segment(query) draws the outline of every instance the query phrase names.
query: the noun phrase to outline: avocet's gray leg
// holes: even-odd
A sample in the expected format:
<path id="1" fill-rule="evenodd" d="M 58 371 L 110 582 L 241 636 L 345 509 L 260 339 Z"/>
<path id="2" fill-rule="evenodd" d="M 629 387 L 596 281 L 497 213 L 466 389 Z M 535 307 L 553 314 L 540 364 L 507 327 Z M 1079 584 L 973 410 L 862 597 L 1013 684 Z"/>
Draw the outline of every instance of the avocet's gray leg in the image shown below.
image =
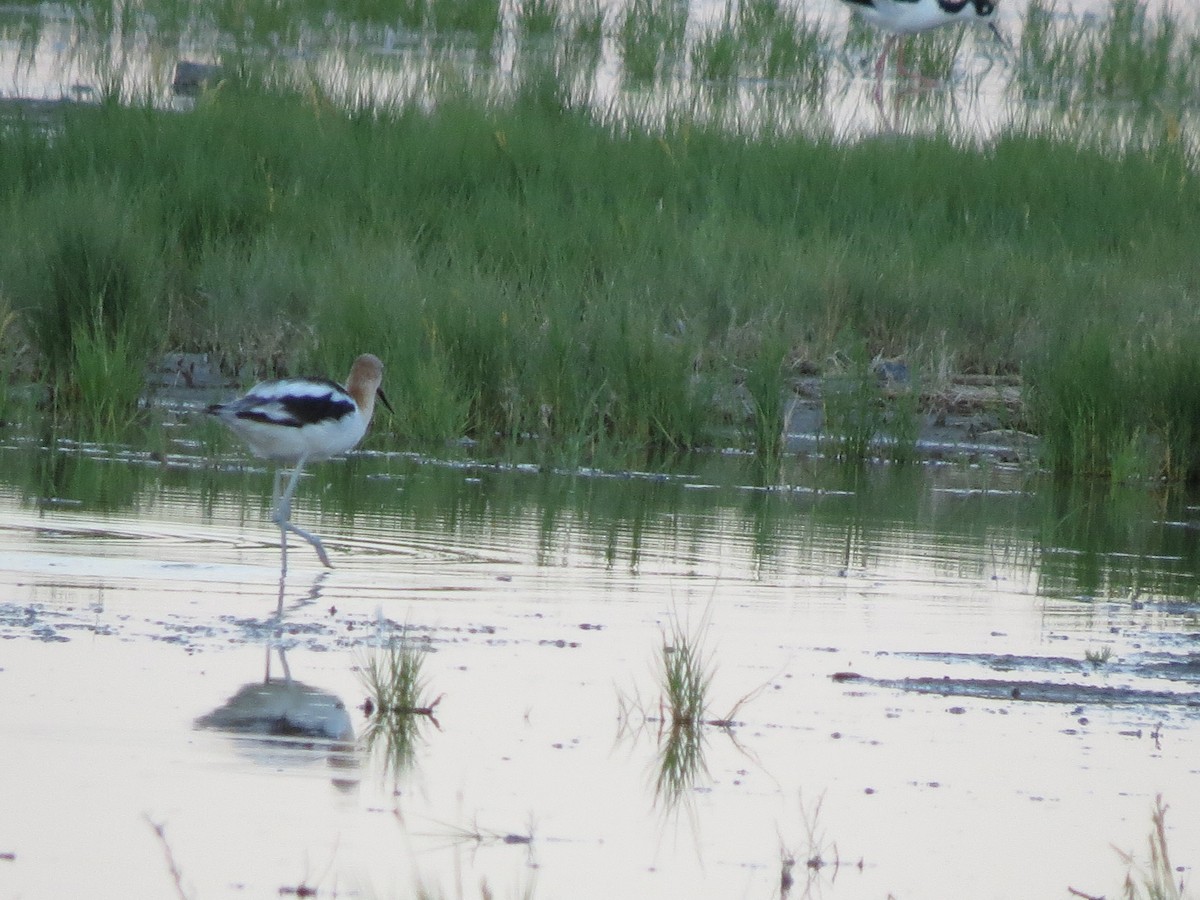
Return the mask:
<path id="1" fill-rule="evenodd" d="M 291 502 L 307 457 L 300 458 L 293 469 L 286 488 L 281 496 L 277 500 L 273 517 L 281 532 L 281 574 L 286 574 L 287 558 L 287 532 L 291 531 L 309 542 L 313 547 L 323 565 L 332 569 L 332 565 L 320 540 L 317 536 L 292 524 L 290 520 Z"/>
<path id="2" fill-rule="evenodd" d="M 323 565 L 329 568 L 333 568 L 321 541 L 317 536 L 298 527 L 289 522 L 285 524 L 286 530 L 290 531 L 307 540 L 313 547 Z"/>

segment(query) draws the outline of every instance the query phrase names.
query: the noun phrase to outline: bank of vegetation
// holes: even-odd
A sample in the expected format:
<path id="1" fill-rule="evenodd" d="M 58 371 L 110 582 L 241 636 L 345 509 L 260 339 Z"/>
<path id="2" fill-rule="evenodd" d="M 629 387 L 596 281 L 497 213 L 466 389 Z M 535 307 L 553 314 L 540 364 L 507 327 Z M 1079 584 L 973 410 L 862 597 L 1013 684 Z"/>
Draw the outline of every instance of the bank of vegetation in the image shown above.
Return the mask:
<path id="1" fill-rule="evenodd" d="M 1035 2 L 1018 55 L 1014 85 L 1044 107 L 1104 98 L 1122 102 L 1114 129 L 1065 129 L 1069 117 L 1024 116 L 986 142 L 940 132 L 846 140 L 779 126 L 740 131 L 712 116 L 668 115 L 649 125 L 574 103 L 568 82 L 545 66 L 500 99 L 448 86 L 437 98 L 388 103 L 334 97 L 316 82 L 279 81 L 233 66 L 184 113 L 116 93 L 92 104 L 64 105 L 51 117 L 10 115 L 0 130 L 0 276 L 5 418 L 15 419 L 23 384 L 53 413 L 111 430 L 136 417 L 146 366 L 164 351 L 203 352 L 244 379 L 305 372 L 341 373 L 357 353 L 370 350 L 385 359 L 396 417 L 379 425 L 397 441 L 430 445 L 469 435 L 491 453 L 530 444 L 579 462 L 728 444 L 731 429 L 762 454 L 779 453 L 791 385 L 800 374 L 852 384 L 861 406 L 842 413 L 855 455 L 868 455 L 878 433 L 912 444 L 919 404 L 878 416 L 873 360 L 902 358 L 916 390 L 932 394 L 955 373 L 1019 376 L 1026 388 L 1024 409 L 1003 422 L 1041 435 L 1047 464 L 1064 475 L 1200 477 L 1200 173 L 1186 106 L 1200 94 L 1179 63 L 1188 40 L 1130 19 L 1123 56 L 1107 50 L 1112 37 L 1071 44 Z"/>

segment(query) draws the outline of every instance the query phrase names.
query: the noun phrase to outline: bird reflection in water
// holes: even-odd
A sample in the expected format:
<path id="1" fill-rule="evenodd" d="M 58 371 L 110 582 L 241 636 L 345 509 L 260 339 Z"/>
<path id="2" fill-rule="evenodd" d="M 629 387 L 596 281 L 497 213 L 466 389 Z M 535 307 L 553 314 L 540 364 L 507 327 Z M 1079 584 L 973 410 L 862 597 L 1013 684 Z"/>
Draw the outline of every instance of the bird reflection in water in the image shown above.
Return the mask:
<path id="1" fill-rule="evenodd" d="M 346 704 L 334 693 L 298 681 L 292 676 L 285 650 L 279 643 L 284 610 L 285 578 L 281 573 L 278 599 L 271 636 L 267 641 L 263 678 L 243 685 L 219 707 L 195 720 L 195 728 L 225 732 L 238 736 L 237 749 L 257 763 L 274 766 L 303 765 L 322 756 L 336 773 L 332 780 L 339 789 L 350 789 L 358 783 L 357 770 L 360 764 L 354 729 Z M 320 598 L 323 573 L 297 605 L 309 605 Z M 273 655 L 278 659 L 280 674 L 272 674 Z"/>
<path id="2" fill-rule="evenodd" d="M 346 705 L 333 693 L 300 682 L 291 677 L 284 649 L 267 647 L 267 677 L 242 686 L 219 707 L 195 720 L 195 728 L 225 732 L 238 736 L 237 749 L 256 763 L 272 766 L 304 765 L 322 756 L 336 773 L 331 780 L 338 789 L 347 790 L 357 785 L 360 760 L 356 749 L 354 728 Z M 283 677 L 270 675 L 271 652 L 278 653 Z"/>

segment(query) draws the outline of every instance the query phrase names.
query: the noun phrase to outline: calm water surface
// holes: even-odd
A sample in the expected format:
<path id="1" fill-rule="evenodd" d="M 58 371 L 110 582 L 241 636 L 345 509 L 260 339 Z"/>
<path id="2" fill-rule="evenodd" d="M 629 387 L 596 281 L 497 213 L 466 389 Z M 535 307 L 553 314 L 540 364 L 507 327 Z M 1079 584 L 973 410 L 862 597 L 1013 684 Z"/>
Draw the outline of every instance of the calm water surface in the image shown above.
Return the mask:
<path id="1" fill-rule="evenodd" d="M 313 887 L 325 897 L 468 896 L 645 897 L 1029 898 L 1117 892 L 1126 869 L 1112 847 L 1144 851 L 1154 797 L 1165 797 L 1174 862 L 1200 866 L 1200 607 L 1196 606 L 1200 515 L 1185 495 L 1061 488 L 994 463 L 880 469 L 849 476 L 806 461 L 791 462 L 770 492 L 745 458 L 713 456 L 672 475 L 572 474 L 375 454 L 315 469 L 296 504 L 296 520 L 323 535 L 337 567 L 325 572 L 305 546 L 293 546 L 289 579 L 279 585 L 277 538 L 267 524 L 271 474 L 232 457 L 217 467 L 183 444 L 164 463 L 107 448 L 0 448 L 0 897 L 266 896 Z M 129 83 L 166 85 L 176 59 L 219 57 L 224 37 L 191 29 L 164 43 L 143 29 L 98 41 L 81 13 L 48 6 L 0 9 L 0 97 L 90 96 L 117 61 Z M 420 643 L 437 720 L 418 719 L 400 763 L 367 735 L 359 668 L 372 648 L 403 632 Z M 702 641 L 712 676 L 709 715 L 736 719 L 680 748 L 661 727 L 658 655 L 673 622 Z M 1005 119 L 1003 61 L 979 74 L 978 90 L 942 92 L 968 130 L 986 134 Z M 855 79 L 820 116 L 876 128 L 869 80 Z M 358 64 L 320 45 L 280 51 L 336 80 Z M 807 4 L 830 30 L 846 26 L 838 3 Z M 396 58 L 371 42 L 351 50 L 386 68 Z M 1004 3 L 1003 26 L 1018 28 L 1025 3 Z M 603 64 L 595 76 L 600 93 L 616 84 Z M 790 892 L 782 888 L 783 859 L 794 859 Z M 1077 2 L 1075 14 L 1108 7 Z"/>
<path id="2" fill-rule="evenodd" d="M 277 538 L 266 523 L 270 473 L 238 463 L 206 464 L 183 448 L 164 465 L 132 452 L 9 447 L 0 456 L 0 852 L 0 897 L 266 896 L 307 886 L 326 896 L 480 896 L 484 883 L 495 897 L 781 897 L 781 858 L 796 858 L 789 897 L 1063 897 L 1069 888 L 1113 895 L 1126 870 L 1112 846 L 1144 854 L 1154 796 L 1163 794 L 1174 861 L 1187 868 L 1200 860 L 1200 700 L 1197 514 L 1185 498 L 1135 490 L 1101 494 L 1061 489 L 1001 465 L 954 464 L 847 474 L 804 460 L 788 463 L 775 490 L 763 491 L 745 458 L 712 456 L 674 475 L 560 474 L 395 455 L 368 455 L 315 468 L 297 502 L 295 519 L 323 535 L 337 568 L 322 571 L 308 547 L 293 545 L 281 627 L 274 617 L 279 593 Z M 406 755 L 392 764 L 384 741 L 368 742 L 358 669 L 372 647 L 404 630 L 424 647 L 426 691 L 437 720 L 416 719 Z M 680 748 L 660 726 L 659 648 L 673 621 L 701 639 L 711 665 L 710 716 L 736 718 Z M 285 719 L 307 734 L 266 736 L 262 730 Z"/>
<path id="3" fill-rule="evenodd" d="M 964 29 L 950 80 L 934 89 L 915 89 L 904 83 L 890 85 L 885 96 L 878 95 L 872 73 L 877 46 L 848 47 L 847 32 L 853 17 L 842 0 L 802 0 L 797 7 L 805 22 L 819 31 L 825 81 L 813 94 L 801 69 L 778 79 L 748 74 L 729 88 L 699 82 L 687 51 L 650 81 L 626 81 L 618 35 L 626 2 L 604 0 L 605 32 L 593 49 L 563 37 L 555 50 L 550 37 L 525 37 L 516 24 L 523 2 L 501 3 L 500 28 L 481 48 L 465 33 L 411 32 L 400 23 L 398 11 L 370 5 L 177 3 L 172 0 L 150 0 L 142 5 L 100 2 L 0 6 L 0 99 L 92 101 L 115 86 L 123 96 L 189 108 L 191 99 L 171 96 L 170 86 L 177 61 L 217 63 L 240 59 L 270 64 L 274 73 L 306 87 L 318 83 L 332 97 L 355 103 L 367 99 L 383 104 L 433 98 L 467 85 L 482 96 L 509 94 L 529 72 L 553 66 L 561 81 L 571 84 L 572 101 L 609 115 L 654 123 L 669 115 L 715 120 L 752 133 L 763 126 L 855 138 L 896 132 L 943 132 L 986 140 L 1016 122 L 1078 129 L 1080 111 L 1116 121 L 1097 126 L 1108 136 L 1128 140 L 1127 129 L 1145 129 L 1144 121 L 1120 124 L 1134 112 L 1116 101 L 1094 110 L 1094 99 L 1063 104 L 1027 100 L 1016 83 L 1016 57 L 980 29 Z M 684 8 L 652 3 L 660 17 L 669 12 L 687 47 L 726 19 L 726 0 L 693 0 Z M 1053 21 L 1065 37 L 1099 27 L 1108 14 L 1111 0 L 1078 0 L 1053 6 Z M 1183 29 L 1178 45 L 1184 53 L 1197 20 L 1194 4 L 1149 0 L 1142 6 L 1151 16 L 1168 9 Z M 998 23 L 1017 46 L 1029 0 L 1002 0 Z M 1191 134 L 1197 126 L 1188 103 L 1169 102 L 1172 126 Z M 563 10 L 577 10 L 580 4 L 565 0 Z"/>

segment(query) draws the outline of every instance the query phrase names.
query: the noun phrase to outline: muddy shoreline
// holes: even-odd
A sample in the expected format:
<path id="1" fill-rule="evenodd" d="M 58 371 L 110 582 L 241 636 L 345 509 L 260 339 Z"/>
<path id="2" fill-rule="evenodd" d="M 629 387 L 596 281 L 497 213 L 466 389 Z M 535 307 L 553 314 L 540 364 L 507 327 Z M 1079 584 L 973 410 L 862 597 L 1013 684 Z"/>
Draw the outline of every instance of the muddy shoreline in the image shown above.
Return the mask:
<path id="1" fill-rule="evenodd" d="M 922 459 L 978 461 L 985 458 L 1004 463 L 1028 463 L 1036 458 L 1038 438 L 1012 425 L 1026 421 L 1019 376 L 956 375 L 929 390 L 922 390 L 917 401 L 920 422 L 915 451 Z M 246 377 L 221 373 L 206 354 L 167 353 L 148 377 L 157 401 L 183 408 L 198 408 L 226 397 L 246 386 Z M 819 452 L 823 429 L 823 378 L 816 376 L 793 378 L 787 410 L 785 448 L 788 453 Z M 734 386 L 729 396 L 718 405 L 725 406 L 727 421 L 740 427 L 746 423 L 751 406 L 741 386 Z M 889 376 L 897 370 L 877 367 L 881 381 L 880 398 L 885 405 L 914 390 L 906 375 L 899 381 Z M 886 455 L 886 441 L 876 439 L 882 455 Z"/>

